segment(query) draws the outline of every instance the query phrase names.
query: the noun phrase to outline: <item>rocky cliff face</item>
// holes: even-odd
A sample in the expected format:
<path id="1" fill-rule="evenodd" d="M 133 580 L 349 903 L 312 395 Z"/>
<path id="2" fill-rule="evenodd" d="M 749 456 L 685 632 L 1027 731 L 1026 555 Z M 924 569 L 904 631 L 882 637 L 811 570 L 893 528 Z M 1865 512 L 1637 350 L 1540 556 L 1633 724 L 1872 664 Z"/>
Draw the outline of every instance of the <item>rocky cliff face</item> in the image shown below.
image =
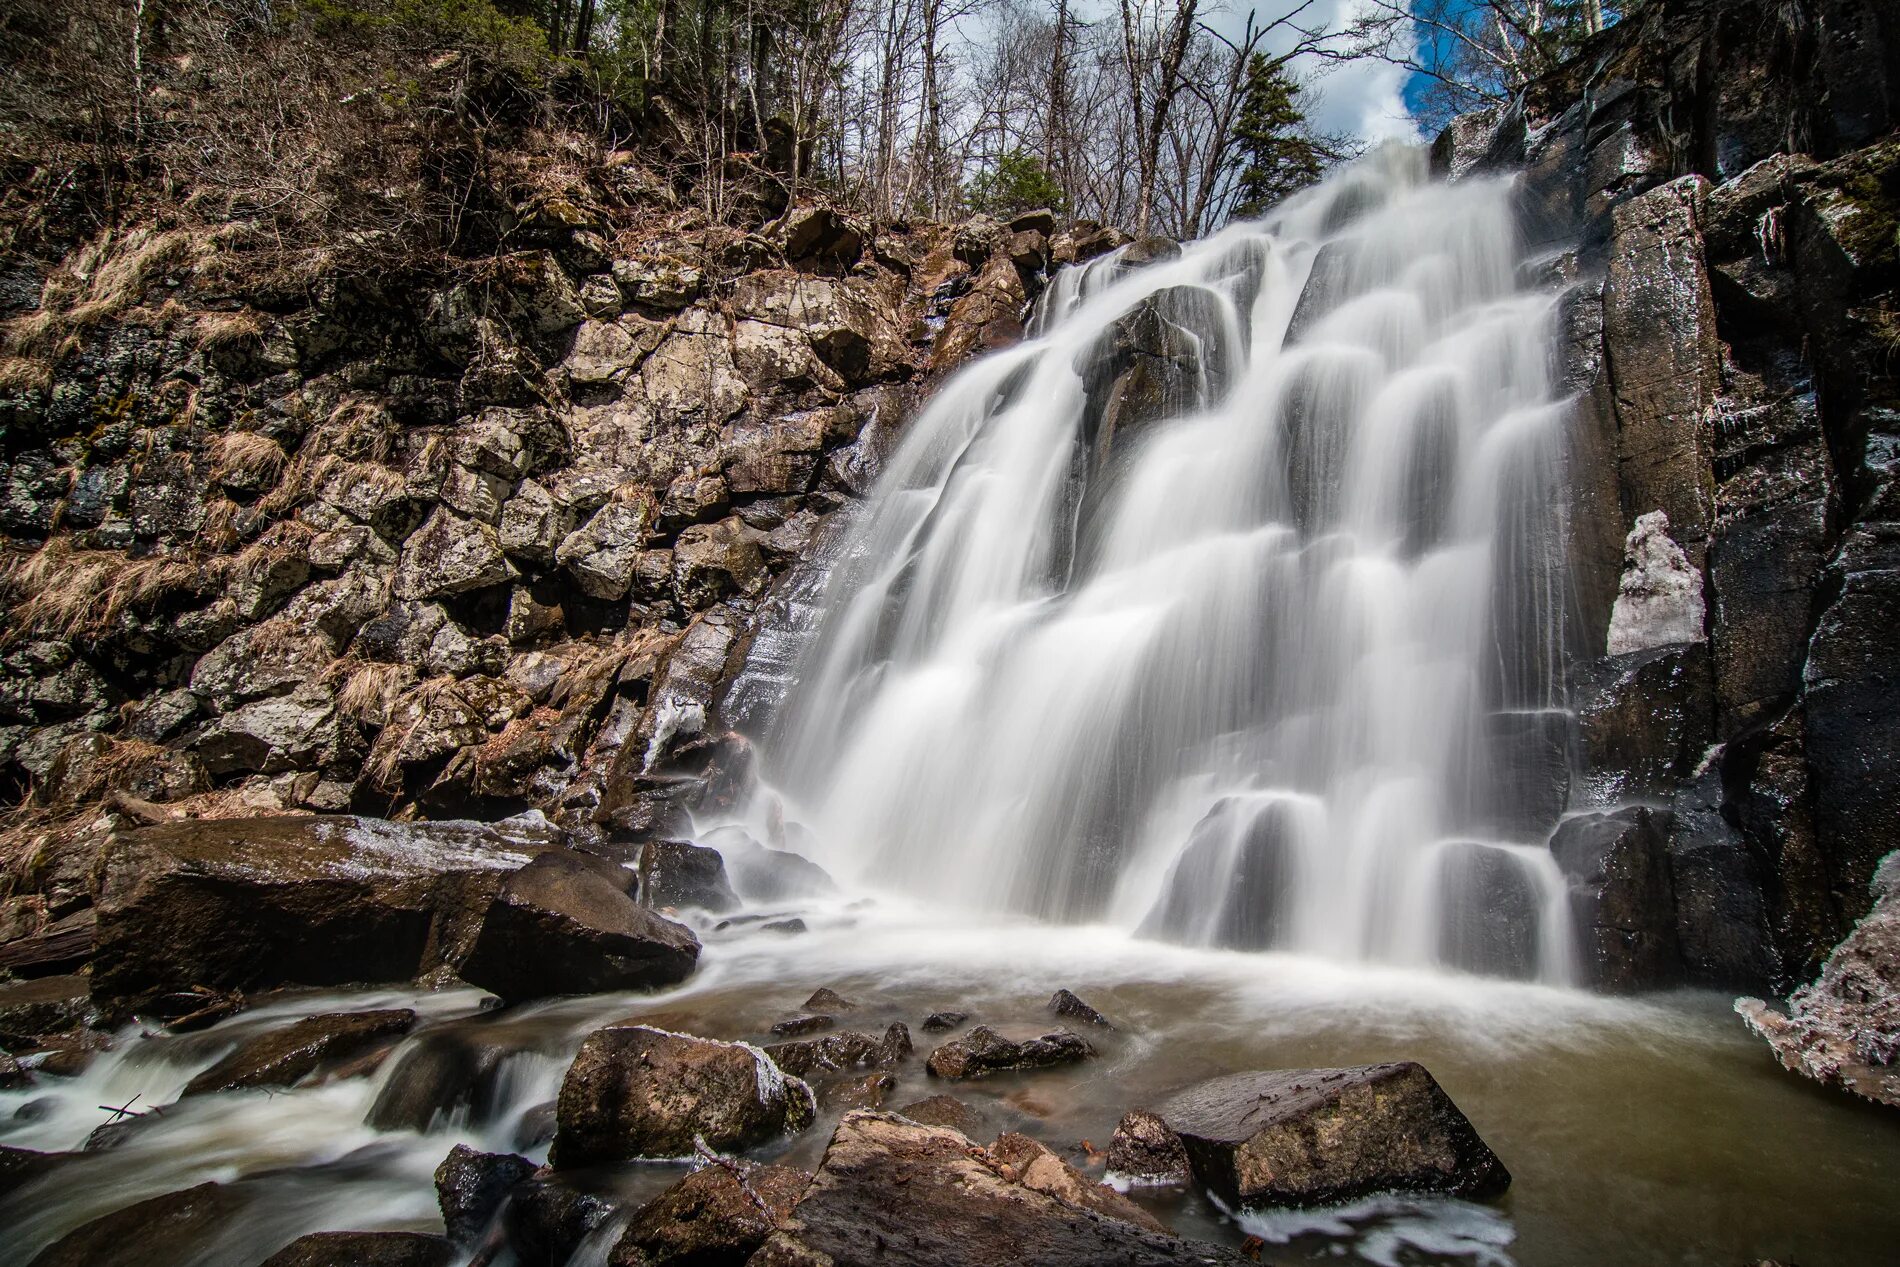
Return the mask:
<path id="1" fill-rule="evenodd" d="M 1578 399 L 1570 466 L 1573 600 L 1568 642 L 1579 724 L 1559 771 L 1570 811 L 1552 842 L 1572 879 L 1598 979 L 1622 987 L 1681 982 L 1766 988 L 1806 980 L 1870 905 L 1874 869 L 1900 842 L 1900 594 L 1894 555 L 1900 416 L 1897 230 L 1900 223 L 1900 17 L 1873 0 L 1803 0 L 1793 3 L 1664 0 L 1604 34 L 1561 75 L 1507 108 L 1461 119 L 1438 140 L 1434 159 L 1452 177 L 1521 168 L 1524 216 L 1544 274 L 1568 286 L 1562 373 Z"/>
<path id="2" fill-rule="evenodd" d="M 0 780 L 16 802 L 0 891 L 0 940 L 37 939 L 93 902 L 93 859 L 110 828 L 177 817 L 352 809 L 385 817 L 499 817 L 532 808 L 601 848 L 645 838 L 705 794 L 744 770 L 744 743 L 708 720 L 773 578 L 808 549 L 831 511 L 866 487 L 922 384 L 977 349 L 1010 340 L 1050 270 L 1118 243 L 1108 230 L 1056 230 L 1052 218 L 873 228 L 823 209 L 796 209 L 754 235 L 628 209 L 630 174 L 611 165 L 512 209 L 505 253 L 448 278 L 342 276 L 308 291 L 269 293 L 214 277 L 215 246 L 156 226 L 107 235 L 40 280 L 37 305 L 16 314 L 14 347 L 41 350 L 7 362 L 0 402 L 0 532 L 4 532 L 5 643 L 0 649 Z"/>

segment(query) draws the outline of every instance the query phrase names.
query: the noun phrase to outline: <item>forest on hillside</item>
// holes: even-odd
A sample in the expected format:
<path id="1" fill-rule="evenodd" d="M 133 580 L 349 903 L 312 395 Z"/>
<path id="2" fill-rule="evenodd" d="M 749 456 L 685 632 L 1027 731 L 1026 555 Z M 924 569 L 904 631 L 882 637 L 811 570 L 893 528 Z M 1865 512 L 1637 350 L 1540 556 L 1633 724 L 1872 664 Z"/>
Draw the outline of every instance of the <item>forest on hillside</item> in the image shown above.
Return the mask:
<path id="1" fill-rule="evenodd" d="M 479 240 L 480 209 L 457 201 L 514 128 L 539 130 L 541 147 L 636 151 L 716 221 L 747 223 L 784 202 L 815 195 L 881 218 L 936 218 L 1040 206 L 1134 231 L 1191 239 L 1276 201 L 1357 152 L 1361 142 L 1311 123 L 1311 95 L 1334 67 L 1370 57 L 1402 67 L 1416 124 L 1429 131 L 1460 111 L 1505 101 L 1631 7 L 1598 0 L 1275 0 L 1259 7 L 1242 0 L 21 0 L 0 18 L 0 157 L 9 171 L 8 245 L 44 229 L 20 208 L 110 223 L 134 187 L 191 200 L 214 219 L 267 220 L 278 241 L 385 233 L 447 246 Z M 453 52 L 479 63 L 442 98 L 434 74 Z"/>

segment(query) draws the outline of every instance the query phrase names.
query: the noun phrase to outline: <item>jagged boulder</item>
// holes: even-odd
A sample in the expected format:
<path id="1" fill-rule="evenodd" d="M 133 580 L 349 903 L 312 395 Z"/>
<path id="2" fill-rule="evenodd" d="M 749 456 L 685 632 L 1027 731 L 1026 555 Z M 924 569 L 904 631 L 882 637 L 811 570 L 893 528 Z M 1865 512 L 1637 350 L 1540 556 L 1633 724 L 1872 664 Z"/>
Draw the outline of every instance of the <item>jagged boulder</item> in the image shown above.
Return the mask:
<path id="1" fill-rule="evenodd" d="M 1040 1036 L 1019 1040 L 1005 1038 L 989 1027 L 978 1025 L 961 1038 L 939 1046 L 929 1057 L 926 1068 L 931 1075 L 951 1079 L 979 1078 L 1000 1072 L 1055 1067 L 1091 1058 L 1096 1054 L 1088 1042 L 1067 1029 L 1059 1029 Z"/>
<path id="2" fill-rule="evenodd" d="M 1118 1123 L 1107 1151 L 1107 1169 L 1110 1174 L 1136 1184 L 1151 1185 L 1185 1184 L 1191 1176 L 1190 1161 L 1180 1138 L 1159 1115 L 1148 1110 L 1136 1109 L 1124 1114 Z"/>
<path id="3" fill-rule="evenodd" d="M 1424 1067 L 1404 1062 L 1351 1068 L 1250 1072 L 1215 1078 L 1172 1097 L 1155 1110 L 1181 1140 L 1196 1177 L 1226 1201 L 1243 1205 L 1313 1205 L 1348 1201 L 1380 1191 L 1425 1191 L 1480 1198 L 1498 1195 L 1510 1184 L 1510 1174 Z"/>
<path id="4" fill-rule="evenodd" d="M 637 1158 L 675 1158 L 693 1155 L 696 1139 L 721 1152 L 750 1147 L 809 1126 L 816 1111 L 811 1089 L 797 1078 L 786 1076 L 762 1051 L 746 1045 L 719 1042 L 642 1026 L 615 1026 L 596 1031 L 585 1040 L 562 1085 L 557 1110 L 557 1132 L 550 1155 L 556 1165 L 565 1168 Z"/>
<path id="5" fill-rule="evenodd" d="M 609 1255 L 609 1267 L 688 1267 L 698 1264 L 742 1263 L 787 1219 L 812 1178 L 807 1172 L 781 1166 L 762 1166 L 723 1160 L 701 1166 L 634 1213 Z"/>
<path id="6" fill-rule="evenodd" d="M 889 1066 L 909 1058 L 913 1050 L 908 1028 L 901 1021 L 892 1024 L 881 1037 L 850 1031 L 827 1034 L 820 1038 L 803 1039 L 767 1046 L 766 1053 L 783 1071 L 794 1076 L 807 1077 L 815 1073 L 836 1072 L 878 1066 Z"/>
<path id="7" fill-rule="evenodd" d="M 714 914 L 724 913 L 738 907 L 739 900 L 727 880 L 723 859 L 718 850 L 684 841 L 654 840 L 642 847 L 640 862 L 642 896 L 648 905 L 661 908 L 698 908 Z"/>
<path id="8" fill-rule="evenodd" d="M 1043 1267 L 1160 1267 L 1179 1264 L 1238 1264 L 1244 1260 L 1224 1249 L 1177 1238 L 1095 1207 L 1099 1204 L 1127 1213 L 1119 1202 L 1093 1197 L 1079 1176 L 1051 1173 L 1053 1156 L 1033 1145 L 1014 1153 L 1036 1177 L 1035 1187 L 1013 1166 L 951 1129 L 921 1124 L 893 1115 L 859 1111 L 844 1115 L 808 1188 L 793 1210 L 750 1261 L 752 1267 L 805 1267 L 821 1261 L 839 1267 L 872 1267 L 897 1255 L 911 1267 L 990 1267 L 999 1262 L 1031 1262 Z M 1091 1204 L 1074 1203 L 1070 1196 L 1089 1197 Z"/>
<path id="9" fill-rule="evenodd" d="M 630 893 L 636 886 L 635 873 L 610 862 L 578 853 L 544 853 L 507 877 L 485 913 L 474 944 L 459 970 L 462 977 L 511 1003 L 556 994 L 580 994 L 656 987 L 675 983 L 689 976 L 698 958 L 699 942 L 691 931 L 640 905 Z"/>

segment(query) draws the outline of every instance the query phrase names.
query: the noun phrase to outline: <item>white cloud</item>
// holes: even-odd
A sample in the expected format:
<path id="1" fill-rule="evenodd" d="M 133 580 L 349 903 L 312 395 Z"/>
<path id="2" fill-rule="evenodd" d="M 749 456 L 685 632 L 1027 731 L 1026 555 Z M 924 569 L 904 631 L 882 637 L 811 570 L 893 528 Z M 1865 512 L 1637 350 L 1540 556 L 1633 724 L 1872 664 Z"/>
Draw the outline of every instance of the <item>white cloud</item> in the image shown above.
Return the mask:
<path id="1" fill-rule="evenodd" d="M 1371 59 L 1340 63 L 1305 58 L 1305 64 L 1296 63 L 1310 84 L 1312 122 L 1322 131 L 1350 134 L 1370 143 L 1393 139 L 1412 141 L 1422 139 L 1402 97 L 1408 73 L 1388 63 Z M 1227 0 L 1203 13 L 1206 23 L 1234 37 L 1243 31 L 1250 8 L 1257 16 L 1256 23 L 1263 26 L 1287 11 L 1298 0 Z M 1301 24 L 1310 28 L 1342 29 L 1363 6 L 1363 0 L 1318 0 L 1300 16 Z M 1291 33 L 1276 33 L 1277 43 L 1269 41 L 1275 51 L 1285 51 L 1295 40 Z"/>

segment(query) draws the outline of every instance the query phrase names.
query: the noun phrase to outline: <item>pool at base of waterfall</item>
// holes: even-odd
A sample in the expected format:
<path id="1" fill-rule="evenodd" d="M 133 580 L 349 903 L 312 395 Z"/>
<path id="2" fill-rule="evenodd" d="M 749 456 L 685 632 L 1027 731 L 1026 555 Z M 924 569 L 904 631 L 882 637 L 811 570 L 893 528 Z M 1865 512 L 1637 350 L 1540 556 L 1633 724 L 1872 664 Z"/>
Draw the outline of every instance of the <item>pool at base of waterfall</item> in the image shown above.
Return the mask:
<path id="1" fill-rule="evenodd" d="M 1154 944 L 1105 928 L 952 919 L 896 900 L 801 907 L 805 934 L 765 931 L 763 922 L 706 928 L 702 969 L 689 984 L 663 993 L 604 995 L 487 1011 L 479 991 L 382 990 L 277 996 L 206 1030 L 178 1036 L 127 1030 L 82 1073 L 0 1093 L 0 1146 L 75 1151 L 121 1107 L 164 1110 L 0 1201 L 0 1263 L 23 1263 L 71 1228 L 146 1197 L 216 1180 L 237 1194 L 237 1207 L 175 1261 L 253 1265 L 309 1230 L 441 1229 L 432 1173 L 456 1142 L 546 1160 L 547 1111 L 576 1048 L 591 1030 L 627 1018 L 715 1038 L 763 1043 L 822 986 L 859 1005 L 836 1015 L 839 1028 L 877 1033 L 902 1020 L 918 1045 L 880 1101 L 889 1110 L 947 1092 L 973 1108 L 985 1139 L 1012 1129 L 1040 1140 L 1094 1178 L 1119 1117 L 1205 1078 L 1241 1070 L 1328 1067 L 1407 1059 L 1425 1064 L 1513 1173 L 1512 1187 L 1494 1203 L 1394 1194 L 1321 1209 L 1226 1212 L 1212 1199 L 1181 1189 L 1131 1187 L 1130 1195 L 1182 1235 L 1260 1251 L 1263 1261 L 1398 1264 L 1746 1263 L 1762 1258 L 1845 1267 L 1889 1262 L 1900 1239 L 1900 1120 L 1785 1074 L 1715 995 L 1687 992 L 1621 1000 L 1539 985 Z M 187 1082 L 246 1038 L 314 1013 L 412 1007 L 417 1027 L 371 1070 L 276 1090 L 236 1090 L 177 1098 Z M 1017 1035 L 1068 1025 L 1085 1034 L 1096 1057 L 1069 1066 L 952 1082 L 925 1073 L 930 1049 L 981 1023 Z M 588 1171 L 585 1184 L 630 1210 L 681 1176 L 685 1163 L 643 1163 Z M 449 1048 L 474 1053 L 454 1101 L 394 1126 L 387 1106 L 412 1101 L 441 1063 L 408 1057 Z M 810 1170 L 816 1166 L 842 1109 L 833 1104 L 809 1129 L 746 1154 Z M 1048 1001 L 1059 988 L 1071 990 L 1113 1022 L 1111 1030 L 1053 1016 Z M 935 1012 L 968 1013 L 958 1029 L 927 1033 L 921 1021 Z M 609 1243 L 594 1237 L 573 1261 L 603 1258 Z"/>

